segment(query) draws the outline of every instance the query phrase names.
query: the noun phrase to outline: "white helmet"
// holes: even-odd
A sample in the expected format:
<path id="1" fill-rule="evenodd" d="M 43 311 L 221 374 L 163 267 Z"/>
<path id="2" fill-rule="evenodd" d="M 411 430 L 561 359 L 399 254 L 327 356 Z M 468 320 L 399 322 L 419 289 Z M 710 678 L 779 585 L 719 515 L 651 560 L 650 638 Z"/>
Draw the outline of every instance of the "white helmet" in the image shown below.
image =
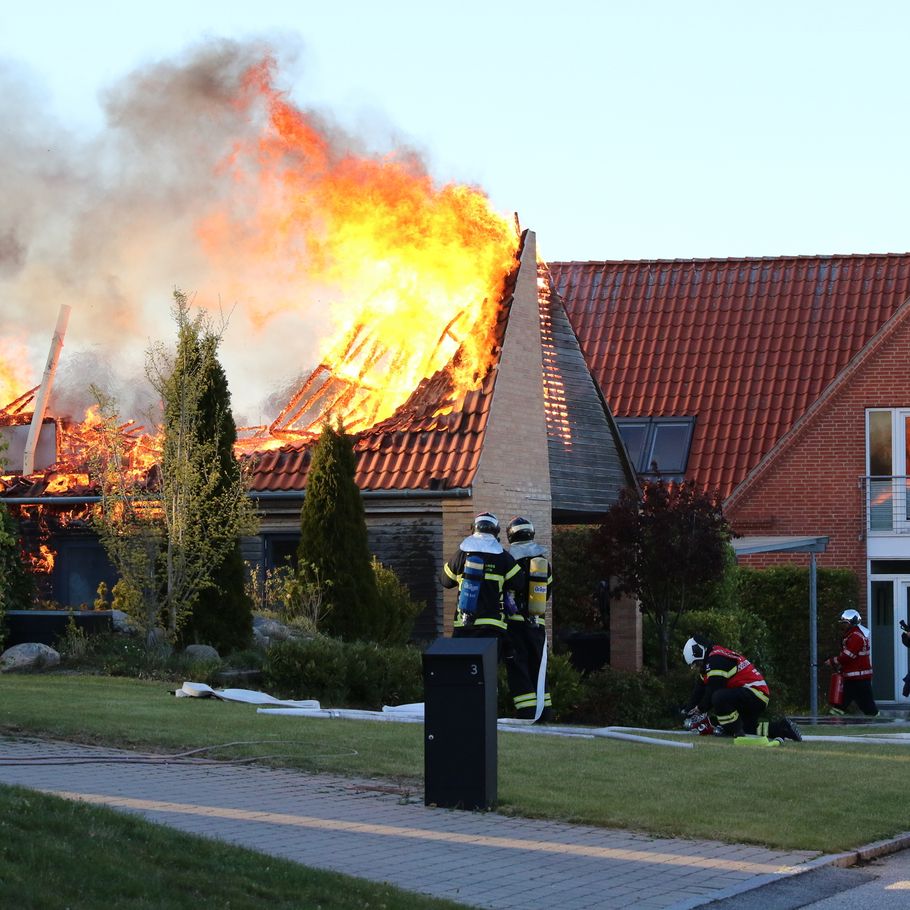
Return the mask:
<path id="1" fill-rule="evenodd" d="M 859 625 L 861 622 L 861 617 L 858 611 L 854 609 L 845 609 L 840 616 L 840 622 L 846 623 L 852 625 Z"/>
<path id="2" fill-rule="evenodd" d="M 683 655 L 686 662 L 690 667 L 695 661 L 703 661 L 707 655 L 707 647 L 694 638 L 689 638 L 686 642 L 683 649 Z"/>

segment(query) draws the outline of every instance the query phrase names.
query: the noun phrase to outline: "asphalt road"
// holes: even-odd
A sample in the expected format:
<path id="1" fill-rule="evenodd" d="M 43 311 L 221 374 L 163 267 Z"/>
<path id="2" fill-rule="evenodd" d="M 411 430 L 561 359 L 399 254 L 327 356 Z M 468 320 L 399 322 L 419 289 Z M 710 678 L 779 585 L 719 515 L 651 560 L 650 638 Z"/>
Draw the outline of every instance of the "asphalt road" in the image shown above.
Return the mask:
<path id="1" fill-rule="evenodd" d="M 849 868 L 825 867 L 771 884 L 740 895 L 704 905 L 704 910 L 769 910 L 862 910 L 869 908 L 876 910 L 908 910 L 910 906 L 910 850 L 903 851 Z"/>

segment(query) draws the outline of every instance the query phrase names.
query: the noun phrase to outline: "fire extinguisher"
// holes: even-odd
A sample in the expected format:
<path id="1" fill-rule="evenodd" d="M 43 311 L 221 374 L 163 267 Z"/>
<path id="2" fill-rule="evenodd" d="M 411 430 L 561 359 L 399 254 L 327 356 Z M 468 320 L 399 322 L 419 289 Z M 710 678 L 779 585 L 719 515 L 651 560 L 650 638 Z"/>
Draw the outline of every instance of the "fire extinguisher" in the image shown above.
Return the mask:
<path id="1" fill-rule="evenodd" d="M 843 675 L 837 671 L 832 671 L 828 691 L 828 703 L 835 708 L 841 706 L 843 698 L 844 686 Z"/>

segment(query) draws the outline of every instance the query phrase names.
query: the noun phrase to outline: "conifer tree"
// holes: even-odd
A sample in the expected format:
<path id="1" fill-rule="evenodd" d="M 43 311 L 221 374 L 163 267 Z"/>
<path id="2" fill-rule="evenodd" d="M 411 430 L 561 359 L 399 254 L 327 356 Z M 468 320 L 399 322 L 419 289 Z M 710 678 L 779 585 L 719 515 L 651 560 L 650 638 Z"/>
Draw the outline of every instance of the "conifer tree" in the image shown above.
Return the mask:
<path id="1" fill-rule="evenodd" d="M 213 476 L 212 493 L 217 501 L 229 500 L 236 491 L 245 489 L 241 468 L 232 450 L 237 438 L 236 427 L 232 414 L 227 378 L 217 356 L 219 337 L 209 330 L 194 340 L 185 342 L 193 348 L 201 383 L 195 432 L 201 441 L 212 440 L 210 467 Z M 219 563 L 211 566 L 210 583 L 201 589 L 192 610 L 181 631 L 183 641 L 211 644 L 221 651 L 243 648 L 249 643 L 252 625 L 252 605 L 245 588 L 245 569 L 238 538 L 226 550 Z M 212 521 L 221 521 L 219 514 L 203 512 L 203 531 L 210 534 Z"/>
<path id="2" fill-rule="evenodd" d="M 368 546 L 365 515 L 360 492 L 355 482 L 355 457 L 352 442 L 340 425 L 335 429 L 327 421 L 314 449 L 301 516 L 301 539 L 299 547 L 299 564 L 302 574 L 315 569 L 327 583 L 326 600 L 330 607 L 324 624 L 328 632 L 348 640 L 372 640 L 380 626 L 377 589 Z"/>
<path id="3" fill-rule="evenodd" d="M 122 442 L 114 403 L 95 391 L 102 406 L 103 449 L 93 470 L 102 493 L 96 520 L 105 548 L 120 575 L 123 595 L 133 603 L 139 619 L 151 642 L 155 626 L 162 623 L 170 639 L 201 640 L 203 632 L 209 644 L 224 650 L 243 645 L 251 635 L 251 607 L 244 591 L 242 562 L 238 548 L 240 535 L 255 533 L 256 522 L 245 479 L 231 449 L 236 438 L 226 379 L 216 356 L 221 338 L 201 315 L 192 316 L 185 294 L 175 292 L 174 316 L 179 330 L 176 353 L 158 344 L 147 355 L 147 373 L 163 404 L 164 417 L 160 463 L 151 476 L 158 482 L 147 486 L 123 469 Z"/>

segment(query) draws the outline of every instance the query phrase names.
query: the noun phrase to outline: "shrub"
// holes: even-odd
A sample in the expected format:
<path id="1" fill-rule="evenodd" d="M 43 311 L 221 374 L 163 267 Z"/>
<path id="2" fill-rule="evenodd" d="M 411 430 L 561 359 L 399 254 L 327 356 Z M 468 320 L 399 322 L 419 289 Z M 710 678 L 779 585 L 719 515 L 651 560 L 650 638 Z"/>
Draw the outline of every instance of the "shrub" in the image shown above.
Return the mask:
<path id="1" fill-rule="evenodd" d="M 33 576 L 27 571 L 23 562 L 20 547 L 18 525 L 4 504 L 0 504 L 0 648 L 5 638 L 5 624 L 3 618 L 6 610 L 19 609 L 26 609 L 30 607 L 35 593 Z"/>
<path id="2" fill-rule="evenodd" d="M 297 569 L 287 564 L 263 571 L 248 563 L 246 590 L 250 600 L 260 606 L 258 613 L 263 614 L 289 625 L 308 635 L 317 635 L 328 611 L 327 595 L 331 582 L 324 580 L 319 568 L 309 563 L 301 563 Z"/>
<path id="3" fill-rule="evenodd" d="M 554 597 L 553 608 L 553 624 L 559 636 L 572 629 L 587 630 L 603 629 L 605 616 L 602 608 L 608 606 L 608 601 L 601 603 L 603 599 L 599 597 L 601 577 L 589 555 L 595 528 L 590 526 L 553 527 L 553 564 L 559 569 L 558 590 Z"/>
<path id="4" fill-rule="evenodd" d="M 382 646 L 368 642 L 346 642 L 324 636 L 317 636 L 308 640 L 290 640 L 276 644 L 268 651 L 263 671 L 265 684 L 270 692 L 283 697 L 317 699 L 327 707 L 347 707 L 378 710 L 385 704 L 409 703 L 423 699 L 421 652 L 416 648 L 405 646 Z"/>
<path id="5" fill-rule="evenodd" d="M 348 703 L 349 707 L 377 710 L 383 706 L 408 703 L 423 700 L 421 655 L 418 649 L 401 646 L 397 647 L 383 647 L 373 642 L 354 642 L 345 646 L 347 682 L 348 686 Z"/>
<path id="6" fill-rule="evenodd" d="M 267 691 L 279 697 L 288 698 L 314 698 L 327 705 L 344 705 L 347 701 L 347 675 L 342 641 L 322 635 L 306 640 L 291 639 L 275 644 L 268 650 L 263 668 L 263 673 Z"/>
<path id="7" fill-rule="evenodd" d="M 581 674 L 573 667 L 567 655 L 550 653 L 547 662 L 547 681 L 553 704 L 553 721 L 562 721 L 576 714 L 583 696 L 584 684 Z M 500 717 L 514 717 L 515 711 L 509 691 L 507 673 L 504 664 L 500 664 L 498 670 L 498 698 L 497 707 Z"/>
<path id="8" fill-rule="evenodd" d="M 392 644 L 405 644 L 411 636 L 416 618 L 424 608 L 424 603 L 412 599 L 409 589 L 399 579 L 394 570 L 385 566 L 374 557 L 372 561 L 372 568 L 375 576 L 378 598 L 379 620 L 374 625 L 374 636 L 376 642 Z"/>
<path id="9" fill-rule="evenodd" d="M 565 719 L 571 722 L 593 724 L 600 726 L 614 725 L 644 727 L 665 727 L 670 719 L 667 687 L 663 681 L 648 670 L 629 672 L 606 668 L 586 675 L 582 683 L 579 703 Z"/>
<path id="10" fill-rule="evenodd" d="M 63 668 L 104 675 L 175 681 L 191 680 L 213 684 L 224 665 L 218 660 L 201 661 L 162 647 L 149 646 L 140 638 L 114 633 L 98 633 L 87 635 L 71 622 L 65 634 L 58 643 L 58 650 L 61 654 Z"/>
<path id="11" fill-rule="evenodd" d="M 760 570 L 741 567 L 738 571 L 737 587 L 740 605 L 743 610 L 763 618 L 773 635 L 769 640 L 772 692 L 779 710 L 787 706 L 807 706 L 809 702 L 809 670 L 810 658 L 808 614 L 809 606 L 809 569 L 795 566 L 779 566 Z M 846 569 L 817 569 L 817 607 L 818 655 L 820 659 L 839 650 L 840 640 L 836 624 L 837 618 L 844 609 L 858 607 L 858 581 L 854 572 Z"/>
<path id="12" fill-rule="evenodd" d="M 547 666 L 547 676 L 553 704 L 554 719 L 560 721 L 572 715 L 581 701 L 583 693 L 583 680 L 581 674 L 575 669 L 567 655 L 555 654 L 550 653 L 548 657 Z"/>

